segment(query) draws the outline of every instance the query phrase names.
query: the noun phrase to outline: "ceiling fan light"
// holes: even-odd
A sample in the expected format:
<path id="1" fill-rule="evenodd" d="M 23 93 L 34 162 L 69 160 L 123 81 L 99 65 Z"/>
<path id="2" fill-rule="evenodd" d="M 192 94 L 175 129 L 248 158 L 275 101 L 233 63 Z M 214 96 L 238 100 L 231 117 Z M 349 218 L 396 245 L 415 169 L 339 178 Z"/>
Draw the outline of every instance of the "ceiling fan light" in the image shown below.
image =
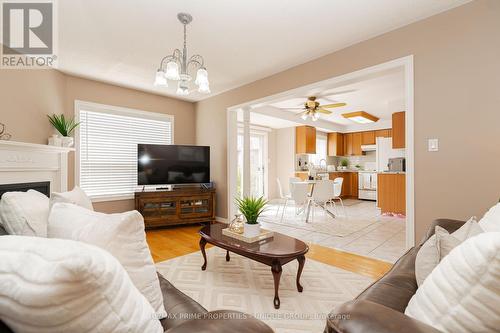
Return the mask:
<path id="1" fill-rule="evenodd" d="M 186 81 L 181 80 L 178 84 L 178 88 L 176 92 L 178 94 L 176 95 L 184 96 L 189 95 L 189 89 L 188 85 Z"/>
<path id="2" fill-rule="evenodd" d="M 174 80 L 176 81 L 180 80 L 179 70 L 178 65 L 175 61 L 169 61 L 166 66 L 166 70 L 165 77 L 170 80 Z"/>
<path id="3" fill-rule="evenodd" d="M 307 120 L 308 116 L 308 115 L 305 111 L 301 116 L 301 117 L 303 120 Z"/>
<path id="4" fill-rule="evenodd" d="M 155 77 L 154 86 L 159 86 L 168 87 L 168 85 L 167 81 L 165 77 L 165 73 L 160 69 L 158 70 L 157 71 Z"/>
<path id="5" fill-rule="evenodd" d="M 204 68 L 199 68 L 196 75 L 195 84 L 199 86 L 203 85 L 207 85 L 209 84 L 208 77 L 208 73 L 206 69 Z"/>
<path id="6" fill-rule="evenodd" d="M 313 113 L 312 117 L 312 121 L 317 121 L 319 118 L 319 114 L 315 112 L 316 113 Z"/>
<path id="7" fill-rule="evenodd" d="M 208 94 L 211 92 L 209 86 L 208 81 L 207 83 L 201 84 L 200 83 L 198 91 L 201 93 Z"/>
<path id="8" fill-rule="evenodd" d="M 356 111 L 358 112 L 353 112 L 342 114 L 343 117 L 357 123 L 361 124 L 365 124 L 369 123 L 376 122 L 380 119 L 366 112 L 362 111 Z"/>

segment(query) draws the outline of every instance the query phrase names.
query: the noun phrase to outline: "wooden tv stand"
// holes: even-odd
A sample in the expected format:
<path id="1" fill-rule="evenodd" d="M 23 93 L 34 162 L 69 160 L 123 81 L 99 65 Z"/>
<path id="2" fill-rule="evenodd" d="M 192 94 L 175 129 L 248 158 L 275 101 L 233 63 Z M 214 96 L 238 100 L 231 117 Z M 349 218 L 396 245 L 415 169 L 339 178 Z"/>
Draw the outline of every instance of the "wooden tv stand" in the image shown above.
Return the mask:
<path id="1" fill-rule="evenodd" d="M 207 189 L 195 187 L 185 187 L 172 190 L 135 192 L 135 209 L 141 213 L 144 218 L 146 228 L 151 228 L 183 224 L 187 224 L 203 222 L 211 222 L 215 221 L 215 189 Z"/>

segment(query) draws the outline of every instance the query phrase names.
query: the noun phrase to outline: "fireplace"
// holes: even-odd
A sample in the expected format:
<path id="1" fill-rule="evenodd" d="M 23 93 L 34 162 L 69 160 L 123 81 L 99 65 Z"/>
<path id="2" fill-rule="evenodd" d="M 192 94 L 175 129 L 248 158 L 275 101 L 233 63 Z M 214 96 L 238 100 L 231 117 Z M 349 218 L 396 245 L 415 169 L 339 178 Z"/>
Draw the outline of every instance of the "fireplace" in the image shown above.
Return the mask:
<path id="1" fill-rule="evenodd" d="M 48 181 L 45 181 L 41 182 L 18 183 L 12 184 L 4 184 L 0 185 L 0 198 L 6 192 L 16 191 L 20 191 L 24 192 L 30 190 L 30 189 L 35 190 L 47 196 L 48 198 L 50 195 L 50 182 Z"/>

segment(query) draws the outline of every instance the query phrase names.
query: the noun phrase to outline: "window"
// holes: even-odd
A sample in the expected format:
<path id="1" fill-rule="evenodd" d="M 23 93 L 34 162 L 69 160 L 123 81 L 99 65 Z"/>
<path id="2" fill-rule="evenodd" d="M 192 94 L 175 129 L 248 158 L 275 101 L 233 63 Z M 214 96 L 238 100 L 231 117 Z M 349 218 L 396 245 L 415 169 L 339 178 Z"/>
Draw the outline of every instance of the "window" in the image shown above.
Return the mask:
<path id="1" fill-rule="evenodd" d="M 320 162 L 322 159 L 326 160 L 327 158 L 327 136 L 319 133 L 317 133 L 316 142 L 316 154 L 312 155 L 311 156 L 311 160 L 314 165 L 314 166 L 318 167 L 320 166 Z M 324 161 L 323 164 L 324 166 Z"/>
<path id="2" fill-rule="evenodd" d="M 90 197 L 96 201 L 103 200 L 132 198 L 137 185 L 137 144 L 141 143 L 150 144 L 173 144 L 173 116 L 98 104 L 76 101 L 76 118 L 80 125 L 75 136 L 77 144 L 77 155 L 76 178 L 79 185 Z"/>

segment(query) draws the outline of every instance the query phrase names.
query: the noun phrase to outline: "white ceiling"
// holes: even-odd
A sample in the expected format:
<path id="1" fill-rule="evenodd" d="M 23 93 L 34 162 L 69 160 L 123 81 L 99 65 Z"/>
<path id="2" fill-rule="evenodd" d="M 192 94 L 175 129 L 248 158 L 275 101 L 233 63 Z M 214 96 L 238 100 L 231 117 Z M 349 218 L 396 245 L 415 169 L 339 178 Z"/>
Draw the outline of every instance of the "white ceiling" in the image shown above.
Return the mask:
<path id="1" fill-rule="evenodd" d="M 58 1 L 59 42 L 58 47 L 58 68 L 63 72 L 147 91 L 176 97 L 173 83 L 167 88 L 155 88 L 152 84 L 154 74 L 162 57 L 182 46 L 182 26 L 176 19 L 177 12 L 187 12 L 193 14 L 194 20 L 188 27 L 188 52 L 201 54 L 204 58 L 211 82 L 212 95 L 220 93 L 273 74 L 361 41 L 470 1 L 466 0 L 298 0 L 279 1 L 257 0 L 93 0 Z M 184 99 L 194 101 L 209 97 L 198 93 L 193 93 Z"/>
<path id="2" fill-rule="evenodd" d="M 335 126 L 344 130 L 349 130 L 350 128 L 367 127 L 372 125 L 358 125 L 343 117 L 342 114 L 357 111 L 364 111 L 379 118 L 378 124 L 390 124 L 392 113 L 405 110 L 405 87 L 404 72 L 402 67 L 394 69 L 383 71 L 333 86 L 324 85 L 312 90 L 305 89 L 300 93 L 286 96 L 276 100 L 272 99 L 264 103 L 260 102 L 252 106 L 253 107 L 251 115 L 255 113 L 260 116 L 251 118 L 253 124 L 275 128 L 290 127 L 285 125 L 295 120 L 296 125 L 303 123 L 299 116 L 303 110 L 290 108 L 302 108 L 308 96 L 317 96 L 319 104 L 326 104 L 344 102 L 347 106 L 331 109 L 331 115 L 320 114 L 320 123 L 316 127 L 328 126 L 327 131 L 335 130 Z M 263 120 L 262 116 L 267 116 Z"/>

